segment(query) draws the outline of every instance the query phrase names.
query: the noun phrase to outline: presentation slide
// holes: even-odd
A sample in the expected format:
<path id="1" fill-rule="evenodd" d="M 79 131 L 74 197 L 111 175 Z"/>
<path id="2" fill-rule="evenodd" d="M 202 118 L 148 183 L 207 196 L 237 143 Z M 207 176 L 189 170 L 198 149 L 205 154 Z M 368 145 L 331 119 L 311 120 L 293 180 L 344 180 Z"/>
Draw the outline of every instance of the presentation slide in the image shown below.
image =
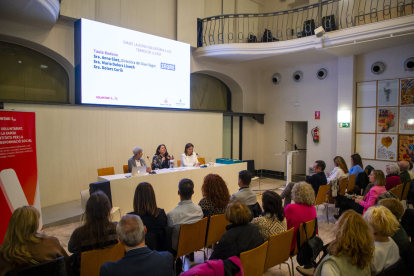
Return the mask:
<path id="1" fill-rule="evenodd" d="M 79 19 L 75 24 L 75 45 L 76 103 L 83 104 L 114 105 L 190 109 L 190 45 L 172 40 L 85 19 Z"/>

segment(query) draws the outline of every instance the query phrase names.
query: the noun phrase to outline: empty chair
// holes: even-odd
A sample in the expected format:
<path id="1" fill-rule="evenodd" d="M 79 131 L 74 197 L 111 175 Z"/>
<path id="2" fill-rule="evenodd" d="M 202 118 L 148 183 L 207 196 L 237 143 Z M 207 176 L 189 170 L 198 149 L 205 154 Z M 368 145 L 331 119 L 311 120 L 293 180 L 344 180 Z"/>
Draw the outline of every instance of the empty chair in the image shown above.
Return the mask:
<path id="1" fill-rule="evenodd" d="M 203 165 L 204 163 L 205 165 L 205 158 L 203 157 L 201 158 L 197 158 L 199 163 Z"/>
<path id="2" fill-rule="evenodd" d="M 279 234 L 271 235 L 268 242 L 269 242 L 265 263 L 264 270 L 268 270 L 270 268 L 279 264 L 287 264 L 289 270 L 289 274 L 291 274 L 289 262 L 285 262 L 289 260 L 290 252 L 290 248 L 292 241 L 294 230 L 294 228 L 292 228 L 286 232 Z"/>
<path id="3" fill-rule="evenodd" d="M 97 169 L 98 175 L 99 176 L 115 175 L 114 167 L 106 167 L 108 168 L 103 168 Z"/>
<path id="4" fill-rule="evenodd" d="M 81 263 L 80 276 L 99 276 L 100 269 L 102 265 L 106 262 L 113 261 L 117 261 L 124 257 L 124 248 L 121 243 L 117 244 L 107 248 L 85 252 L 81 253 Z"/>
<path id="5" fill-rule="evenodd" d="M 264 271 L 264 266 L 265 264 L 267 251 L 269 242 L 267 240 L 266 242 L 259 246 L 251 250 L 244 252 L 240 254 L 240 260 L 242 264 L 243 270 L 245 276 L 252 276 L 263 275 Z"/>
<path id="6" fill-rule="evenodd" d="M 177 167 L 180 167 L 181 165 L 181 160 L 177 160 Z"/>
<path id="7" fill-rule="evenodd" d="M 128 173 L 128 165 L 123 165 L 123 173 L 126 174 Z"/>
<path id="8" fill-rule="evenodd" d="M 329 190 L 331 186 L 331 184 L 327 184 L 319 187 L 318 193 L 316 197 L 315 203 L 314 205 L 318 208 L 320 204 L 325 204 L 326 212 L 326 216 L 329 224 L 327 198 Z"/>

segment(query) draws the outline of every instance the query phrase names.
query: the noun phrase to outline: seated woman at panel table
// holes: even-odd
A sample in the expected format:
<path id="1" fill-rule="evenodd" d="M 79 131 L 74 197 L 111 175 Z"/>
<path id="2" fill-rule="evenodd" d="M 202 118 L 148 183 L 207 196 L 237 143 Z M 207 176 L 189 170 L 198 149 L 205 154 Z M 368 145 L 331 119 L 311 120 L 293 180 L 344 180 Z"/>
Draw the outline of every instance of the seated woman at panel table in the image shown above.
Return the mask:
<path id="1" fill-rule="evenodd" d="M 198 163 L 197 154 L 193 151 L 194 145 L 191 143 L 187 143 L 185 146 L 185 150 L 183 154 L 181 156 L 181 167 L 192 167 L 196 165 L 200 165 L 199 161 Z"/>
<path id="2" fill-rule="evenodd" d="M 68 251 L 73 253 L 70 257 L 72 261 L 72 267 L 75 275 L 80 275 L 81 256 L 82 252 L 93 251 L 91 250 L 102 249 L 118 243 L 118 237 L 116 230 L 117 222 L 111 222 L 111 205 L 107 196 L 101 191 L 97 191 L 91 195 L 86 204 L 85 217 L 85 224 L 79 228 L 75 229 L 70 238 L 68 245 Z"/>
<path id="3" fill-rule="evenodd" d="M 340 179 L 343 177 L 348 177 L 348 173 L 349 173 L 345 160 L 340 156 L 336 156 L 333 160 L 335 168 L 334 169 L 331 173 L 327 174 L 327 183 L 329 183 L 333 180 L 336 179 Z"/>
<path id="4" fill-rule="evenodd" d="M 152 165 L 152 169 L 160 169 L 169 168 L 169 161 L 174 159 L 174 157 L 169 155 L 165 145 L 163 144 L 162 144 L 158 146 L 155 154 L 153 158 Z"/>
<path id="5" fill-rule="evenodd" d="M 47 262 L 62 257 L 69 258 L 66 252 L 62 247 L 57 238 L 51 236 L 47 236 L 42 232 L 38 232 L 40 213 L 34 206 L 23 206 L 15 210 L 11 217 L 5 234 L 3 243 L 0 247 L 0 275 L 2 276 L 11 270 L 15 270 L 34 265 Z"/>
<path id="6" fill-rule="evenodd" d="M 128 173 L 131 173 L 133 167 L 136 167 L 141 166 L 146 167 L 146 171 L 149 172 L 151 172 L 151 168 L 148 168 L 146 164 L 144 159 L 142 159 L 143 151 L 143 149 L 139 147 L 135 147 L 133 150 L 133 157 L 131 157 L 128 161 Z"/>

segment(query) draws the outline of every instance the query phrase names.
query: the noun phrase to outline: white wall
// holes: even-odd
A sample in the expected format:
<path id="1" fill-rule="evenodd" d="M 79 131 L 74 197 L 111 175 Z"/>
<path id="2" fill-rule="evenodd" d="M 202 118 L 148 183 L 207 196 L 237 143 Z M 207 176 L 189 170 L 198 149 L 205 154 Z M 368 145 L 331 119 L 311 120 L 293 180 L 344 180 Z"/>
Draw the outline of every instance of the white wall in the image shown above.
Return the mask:
<path id="1" fill-rule="evenodd" d="M 166 144 L 169 153 L 178 161 L 186 143 L 190 142 L 194 144 L 196 152 L 207 159 L 221 157 L 222 153 L 222 141 L 223 121 L 221 113 L 213 113 L 174 111 L 145 110 L 122 108 L 116 108 L 22 104 L 5 103 L 5 109 L 36 111 L 36 131 L 38 166 L 41 206 L 44 207 L 80 198 L 80 191 L 88 188 L 89 183 L 97 181 L 97 168 L 114 167 L 116 174 L 123 173 L 123 167 L 132 156 L 132 148 L 140 145 L 144 150 L 144 157 L 149 156 L 151 161 L 158 144 Z M 151 163 L 146 158 L 147 166 Z"/>

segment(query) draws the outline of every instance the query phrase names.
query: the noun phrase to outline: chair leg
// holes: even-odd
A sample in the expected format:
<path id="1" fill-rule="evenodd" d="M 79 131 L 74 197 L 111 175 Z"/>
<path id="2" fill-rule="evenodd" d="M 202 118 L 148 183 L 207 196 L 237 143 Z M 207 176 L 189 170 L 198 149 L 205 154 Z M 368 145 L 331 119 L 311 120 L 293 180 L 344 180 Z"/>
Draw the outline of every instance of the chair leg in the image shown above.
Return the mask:
<path id="1" fill-rule="evenodd" d="M 174 275 L 177 276 L 176 267 L 176 259 L 174 262 Z"/>
<path id="2" fill-rule="evenodd" d="M 291 261 L 292 272 L 292 276 L 294 276 L 294 272 L 293 259 L 294 258 L 290 257 Z"/>
<path id="3" fill-rule="evenodd" d="M 290 266 L 288 262 L 284 262 L 283 264 L 286 264 L 288 266 L 289 274 L 291 276 L 292 276 Z M 293 271 L 293 266 L 292 269 Z M 281 264 L 280 263 L 280 265 L 281 265 Z"/>
<path id="4" fill-rule="evenodd" d="M 119 207 L 118 212 L 119 210 L 120 220 L 122 217 L 121 212 Z"/>
<path id="5" fill-rule="evenodd" d="M 328 223 L 329 224 L 328 210 L 328 204 L 325 205 L 326 211 L 326 215 Z"/>

